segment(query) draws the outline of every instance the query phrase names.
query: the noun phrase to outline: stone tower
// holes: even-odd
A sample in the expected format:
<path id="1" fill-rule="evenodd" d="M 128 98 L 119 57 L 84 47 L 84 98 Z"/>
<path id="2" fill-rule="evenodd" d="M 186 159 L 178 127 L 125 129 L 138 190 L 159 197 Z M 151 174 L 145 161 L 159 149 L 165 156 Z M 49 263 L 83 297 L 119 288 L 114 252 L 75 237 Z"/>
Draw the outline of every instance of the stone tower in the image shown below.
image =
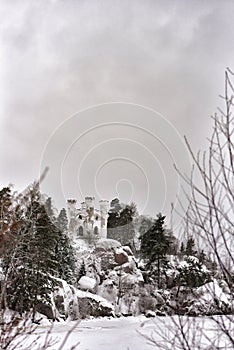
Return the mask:
<path id="1" fill-rule="evenodd" d="M 109 201 L 105 200 L 100 200 L 99 203 L 100 209 L 95 209 L 94 207 L 95 197 L 85 197 L 85 201 L 81 203 L 81 207 L 77 209 L 77 202 L 75 199 L 71 199 L 67 200 L 68 213 L 69 223 L 69 231 L 72 238 L 94 239 L 95 240 L 107 237 L 107 222 L 109 205 Z"/>
<path id="2" fill-rule="evenodd" d="M 109 201 L 105 200 L 100 200 L 99 203 L 100 207 L 101 223 L 101 236 L 102 238 L 106 238 L 107 236 L 107 221 L 108 217 Z"/>

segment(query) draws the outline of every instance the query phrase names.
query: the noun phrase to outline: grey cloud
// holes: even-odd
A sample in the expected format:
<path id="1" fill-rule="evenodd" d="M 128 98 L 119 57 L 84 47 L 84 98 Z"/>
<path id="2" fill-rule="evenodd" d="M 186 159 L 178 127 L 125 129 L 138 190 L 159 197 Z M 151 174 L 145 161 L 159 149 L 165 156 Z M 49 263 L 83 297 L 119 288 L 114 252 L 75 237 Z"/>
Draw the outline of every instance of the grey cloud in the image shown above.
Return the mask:
<path id="1" fill-rule="evenodd" d="M 231 39 L 234 35 L 233 17 L 234 5 L 233 1 L 178 1 L 88 1 L 39 1 L 35 2 L 19 1 L 12 4 L 6 1 L 1 3 L 1 40 L 2 64 L 0 69 L 1 81 L 0 89 L 3 106 L 1 121 L 1 138 L 3 145 L 0 159 L 2 164 L 8 164 L 1 171 L 2 185 L 13 181 L 20 189 L 38 176 L 40 159 L 46 142 L 56 127 L 67 118 L 81 109 L 99 103 L 111 101 L 122 101 L 139 103 L 156 109 L 164 115 L 172 122 L 182 135 L 187 134 L 195 148 L 202 146 L 209 133 L 210 123 L 209 117 L 220 103 L 218 95 L 223 89 L 224 68 L 233 64 L 234 50 Z"/>

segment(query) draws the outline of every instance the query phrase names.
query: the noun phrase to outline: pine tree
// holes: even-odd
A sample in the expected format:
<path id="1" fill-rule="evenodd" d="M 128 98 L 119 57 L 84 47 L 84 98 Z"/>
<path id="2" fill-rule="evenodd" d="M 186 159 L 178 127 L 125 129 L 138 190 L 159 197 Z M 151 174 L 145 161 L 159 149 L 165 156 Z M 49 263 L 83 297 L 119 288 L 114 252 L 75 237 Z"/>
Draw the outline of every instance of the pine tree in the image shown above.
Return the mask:
<path id="1" fill-rule="evenodd" d="M 153 223 L 153 219 L 147 216 L 141 215 L 137 218 L 137 224 L 139 225 L 138 229 L 140 237 L 141 236 L 143 236 L 143 234 L 144 234 L 152 227 Z"/>
<path id="2" fill-rule="evenodd" d="M 136 214 L 136 206 L 133 202 L 129 205 L 120 204 L 119 199 L 115 199 L 111 201 L 110 210 L 108 214 L 107 231 L 107 237 L 113 239 L 118 240 L 122 244 L 131 246 L 131 248 L 134 248 L 134 244 L 135 230 L 133 220 Z"/>
<path id="3" fill-rule="evenodd" d="M 187 241 L 185 251 L 185 255 L 190 256 L 190 255 L 192 256 L 196 256 L 197 252 L 194 248 L 195 246 L 195 242 L 193 238 L 193 237 L 190 236 Z"/>
<path id="4" fill-rule="evenodd" d="M 126 205 L 122 210 L 120 213 L 119 228 L 120 234 L 120 238 L 119 240 L 122 245 L 128 245 L 132 248 L 134 248 L 134 243 L 135 231 L 133 223 L 133 220 L 135 216 L 136 212 L 136 205 L 133 203 L 129 204 L 131 205 Z"/>
<path id="5" fill-rule="evenodd" d="M 45 208 L 46 211 L 48 216 L 53 223 L 55 220 L 55 214 L 53 208 L 52 202 L 52 198 L 50 197 L 48 197 L 45 202 L 44 204 Z"/>
<path id="6" fill-rule="evenodd" d="M 68 236 L 68 221 L 66 211 L 64 207 L 60 212 L 56 221 L 56 225 L 59 231 L 58 238 L 56 246 L 56 257 L 59 264 L 59 277 L 65 280 L 69 283 L 75 283 L 75 276 L 74 278 L 76 261 L 75 256 L 75 251 L 72 246 L 70 238 Z"/>
<path id="7" fill-rule="evenodd" d="M 143 258 L 146 259 L 147 263 L 146 267 L 150 270 L 150 276 L 157 280 L 158 289 L 162 287 L 162 276 L 163 272 L 167 266 L 168 262 L 166 255 L 167 255 L 171 245 L 170 238 L 166 234 L 164 226 L 165 217 L 160 212 L 157 216 L 157 218 L 152 226 L 144 235 L 140 237 L 141 243 L 141 253 Z"/>
<path id="8" fill-rule="evenodd" d="M 185 251 L 184 244 L 182 241 L 180 249 L 180 253 L 183 257 Z"/>
<path id="9" fill-rule="evenodd" d="M 85 263 L 83 259 L 79 272 L 77 281 L 78 280 L 79 281 L 81 277 L 86 275 L 86 272 Z"/>
<path id="10" fill-rule="evenodd" d="M 203 264 L 206 262 L 207 258 L 205 253 L 204 250 L 200 250 L 202 251 L 198 254 L 198 257 L 199 261 Z"/>
<path id="11" fill-rule="evenodd" d="M 67 214 L 65 208 L 62 208 L 57 218 L 56 223 L 56 224 L 61 231 L 63 232 L 67 232 L 68 228 L 68 221 Z"/>
<path id="12" fill-rule="evenodd" d="M 13 264 L 5 261 L 3 265 L 5 269 L 10 269 L 10 282 L 7 291 L 7 299 L 9 307 L 20 312 L 26 311 L 32 309 L 35 316 L 36 307 L 39 302 L 50 302 L 50 293 L 54 288 L 56 282 L 53 276 L 58 276 L 58 264 L 55 253 L 55 249 L 58 236 L 58 229 L 51 221 L 41 201 L 41 197 L 38 189 L 33 188 L 29 194 L 28 204 L 24 216 L 24 222 L 20 230 L 17 235 L 17 244 L 15 248 L 13 259 Z"/>
<path id="13" fill-rule="evenodd" d="M 110 209 L 108 213 L 107 228 L 107 238 L 112 239 L 118 240 L 120 239 L 120 235 L 119 224 L 120 213 L 122 209 L 122 206 L 121 206 L 118 198 L 116 198 L 112 200 L 110 204 Z"/>
<path id="14" fill-rule="evenodd" d="M 17 229 L 20 219 L 19 212 L 19 208 L 16 204 L 14 207 L 14 200 L 11 192 L 11 188 L 9 187 L 4 187 L 0 192 L 0 253 L 3 252 L 6 247 L 6 245 L 7 241 L 13 238 L 13 234 Z"/>
<path id="15" fill-rule="evenodd" d="M 182 265 L 178 270 L 179 270 L 179 274 L 177 277 L 177 284 L 188 287 L 193 288 L 199 287 L 200 286 L 206 283 L 211 281 L 211 272 L 207 270 L 204 266 L 198 259 L 187 256 L 185 259 L 186 264 Z"/>
<path id="16" fill-rule="evenodd" d="M 18 204 L 14 196 L 12 195 L 10 187 L 4 187 L 0 192 L 0 248 L 1 266 L 3 269 L 4 275 L 3 273 L 4 278 L 1 280 L 0 297 L 0 309 L 6 309 L 7 305 L 6 293 L 7 287 L 10 281 L 10 266 L 12 267 L 14 263 L 13 259 L 16 242 L 16 235 L 21 226 L 21 215 L 22 217 L 21 209 Z"/>

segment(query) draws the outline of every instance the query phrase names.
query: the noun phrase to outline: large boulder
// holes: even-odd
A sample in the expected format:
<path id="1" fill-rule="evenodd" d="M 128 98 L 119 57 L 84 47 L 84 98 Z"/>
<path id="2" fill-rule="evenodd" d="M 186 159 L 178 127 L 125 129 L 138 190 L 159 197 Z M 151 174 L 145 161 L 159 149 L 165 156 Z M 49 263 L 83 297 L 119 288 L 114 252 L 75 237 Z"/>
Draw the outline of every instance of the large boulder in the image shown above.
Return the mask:
<path id="1" fill-rule="evenodd" d="M 116 262 L 118 266 L 122 265 L 128 262 L 129 261 L 128 256 L 128 255 L 122 248 L 118 248 L 114 251 L 115 261 Z"/>
<path id="2" fill-rule="evenodd" d="M 113 305 L 102 297 L 95 294 L 77 289 L 74 287 L 61 280 L 62 282 L 62 287 L 57 287 L 53 295 L 52 305 L 53 303 L 56 311 L 55 314 L 57 313 L 57 317 L 61 317 L 65 319 L 69 318 L 70 320 L 74 320 L 82 318 L 86 318 L 91 316 L 95 317 L 106 316 L 113 316 Z M 40 309 L 39 313 L 40 312 L 47 315 L 50 319 L 52 316 L 47 309 L 43 312 L 41 312 L 45 309 Z"/>
<path id="3" fill-rule="evenodd" d="M 83 276 L 79 279 L 78 284 L 79 289 L 85 290 L 94 291 L 97 283 L 96 279 L 88 277 L 89 276 Z"/>
<path id="4" fill-rule="evenodd" d="M 133 253 L 130 247 L 128 246 L 123 246 L 123 248 L 122 246 L 123 250 L 128 254 L 126 255 L 133 256 Z"/>
<path id="5" fill-rule="evenodd" d="M 35 308 L 36 312 L 37 312 L 44 315 L 49 319 L 55 320 L 56 316 L 55 317 L 56 313 L 53 309 L 52 306 L 44 303 L 38 303 Z"/>
<path id="6" fill-rule="evenodd" d="M 97 293 L 104 298 L 113 304 L 115 304 L 117 296 L 117 289 L 116 284 L 113 280 L 109 279 L 106 279 L 98 288 Z"/>
<path id="7" fill-rule="evenodd" d="M 97 260 L 100 260 L 101 270 L 105 271 L 113 269 L 117 264 L 117 263 L 115 259 L 115 252 L 117 249 L 121 247 L 121 245 L 118 241 L 110 239 L 101 239 L 97 242 L 94 253 L 96 256 Z"/>
<path id="8" fill-rule="evenodd" d="M 76 289 L 65 282 L 66 281 L 61 280 L 60 281 L 61 286 L 58 286 L 55 290 L 52 297 L 52 302 L 56 311 L 58 317 L 65 319 L 69 318 L 71 320 L 75 320 L 79 319 L 79 308 L 78 301 L 76 293 Z"/>
<path id="9" fill-rule="evenodd" d="M 144 313 L 150 311 L 148 310 L 155 311 L 157 306 L 157 302 L 155 298 L 151 296 L 141 296 L 139 299 L 139 309 L 140 313 Z"/>
<path id="10" fill-rule="evenodd" d="M 87 318 L 91 316 L 96 317 L 110 316 L 114 316 L 114 308 L 112 304 L 110 303 L 105 299 L 97 295 L 92 294 L 90 293 L 77 290 L 77 294 L 79 306 L 79 314 L 81 319 Z"/>
<path id="11" fill-rule="evenodd" d="M 96 251 L 107 251 L 114 250 L 121 247 L 121 243 L 115 240 L 111 239 L 103 239 L 105 238 L 98 240 L 96 244 Z"/>

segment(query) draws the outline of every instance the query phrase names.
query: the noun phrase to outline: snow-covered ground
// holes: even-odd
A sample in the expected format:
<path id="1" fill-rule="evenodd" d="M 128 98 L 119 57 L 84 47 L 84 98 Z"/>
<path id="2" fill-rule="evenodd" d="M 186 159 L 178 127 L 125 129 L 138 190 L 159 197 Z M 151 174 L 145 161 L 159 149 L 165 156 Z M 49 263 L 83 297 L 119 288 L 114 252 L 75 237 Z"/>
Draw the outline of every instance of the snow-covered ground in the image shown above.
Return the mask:
<path id="1" fill-rule="evenodd" d="M 148 319 L 143 316 L 138 317 L 116 318 L 109 319 L 105 318 L 85 320 L 76 325 L 75 321 L 54 324 L 51 334 L 52 338 L 56 343 L 48 349 L 54 350 L 58 350 L 67 333 L 74 328 L 62 350 L 69 350 L 75 344 L 80 343 L 76 349 L 81 350 L 142 350 L 163 349 L 181 349 L 179 342 L 179 334 L 175 336 L 175 332 L 169 329 L 176 329 L 174 323 L 178 321 L 178 317 L 169 318 L 163 317 L 157 317 L 153 319 Z M 221 335 L 214 331 L 214 324 L 211 318 L 207 317 L 195 318 L 190 317 L 188 318 L 181 318 L 184 329 L 190 339 L 190 343 L 193 344 L 192 349 L 204 349 L 211 345 L 211 341 L 215 340 L 213 344 L 209 349 L 232 349 L 225 342 Z M 31 342 L 34 337 L 38 337 L 37 345 L 43 343 L 50 326 L 39 326 L 34 335 L 30 335 L 27 340 Z M 170 341 L 167 348 L 150 344 L 146 337 L 153 338 L 160 341 L 165 345 L 163 338 L 164 334 Z M 233 331 L 233 320 L 230 320 L 230 331 Z M 38 349 L 38 345 L 31 349 Z M 205 337 L 201 336 L 204 331 Z M 16 350 L 24 348 L 16 348 Z"/>

